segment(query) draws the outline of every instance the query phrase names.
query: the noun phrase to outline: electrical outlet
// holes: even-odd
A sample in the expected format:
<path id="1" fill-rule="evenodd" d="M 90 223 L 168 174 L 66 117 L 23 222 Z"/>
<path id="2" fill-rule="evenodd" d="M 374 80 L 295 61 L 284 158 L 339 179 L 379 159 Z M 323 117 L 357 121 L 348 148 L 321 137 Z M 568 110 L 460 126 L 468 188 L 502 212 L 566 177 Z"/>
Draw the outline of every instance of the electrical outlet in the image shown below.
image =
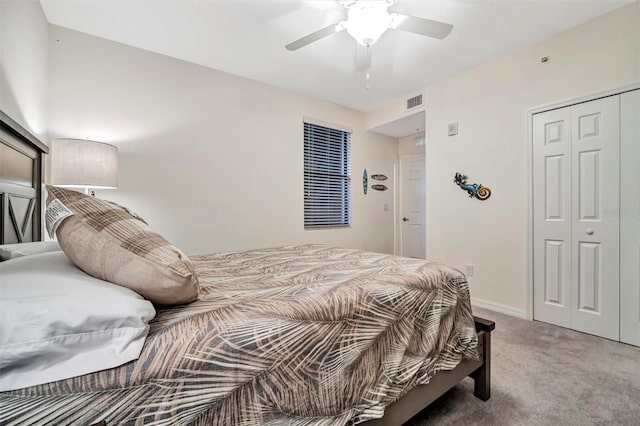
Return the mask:
<path id="1" fill-rule="evenodd" d="M 474 272 L 474 265 L 472 264 L 466 264 L 465 267 L 465 275 L 468 276 L 473 276 Z"/>
<path id="2" fill-rule="evenodd" d="M 389 211 L 389 205 L 388 203 L 384 203 L 383 206 L 383 211 Z"/>

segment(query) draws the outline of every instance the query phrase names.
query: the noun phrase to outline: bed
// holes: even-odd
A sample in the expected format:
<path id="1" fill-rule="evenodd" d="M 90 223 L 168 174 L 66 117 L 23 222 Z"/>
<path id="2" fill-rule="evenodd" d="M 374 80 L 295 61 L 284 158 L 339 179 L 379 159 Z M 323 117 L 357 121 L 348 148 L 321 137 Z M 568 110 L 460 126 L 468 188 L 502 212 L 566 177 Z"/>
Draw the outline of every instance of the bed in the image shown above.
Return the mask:
<path id="1" fill-rule="evenodd" d="M 463 274 L 449 267 L 419 260 L 357 250 L 315 245 L 300 245 L 189 257 L 199 282 L 199 300 L 188 304 L 157 309 L 138 359 L 120 366 L 75 377 L 0 393 L 0 423 L 5 424 L 293 424 L 326 425 L 340 424 L 401 425 L 468 375 L 475 380 L 475 395 L 485 401 L 490 395 L 490 338 L 494 323 L 472 316 L 467 283 Z M 32 156 L 29 164 L 41 165 L 42 149 L 20 131 L 10 130 Z M 32 211 L 33 230 L 16 238 L 1 241 L 5 244 L 40 238 L 39 218 Z M 17 126 L 3 117 L 3 145 L 7 129 Z M 32 189 L 37 192 L 41 175 L 32 173 Z M 14 182 L 2 175 L 3 188 L 13 188 Z M 3 228 L 12 216 L 3 210 Z M 39 210 L 39 196 L 34 196 L 33 211 Z"/>

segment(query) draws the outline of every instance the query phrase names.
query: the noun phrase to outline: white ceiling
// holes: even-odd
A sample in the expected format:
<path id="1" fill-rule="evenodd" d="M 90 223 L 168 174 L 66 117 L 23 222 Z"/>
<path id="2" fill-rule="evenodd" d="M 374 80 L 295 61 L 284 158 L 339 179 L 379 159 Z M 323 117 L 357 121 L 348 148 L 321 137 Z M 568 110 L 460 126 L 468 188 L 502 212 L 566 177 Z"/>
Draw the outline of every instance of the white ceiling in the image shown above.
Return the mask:
<path id="1" fill-rule="evenodd" d="M 363 111 L 370 111 L 393 99 L 413 93 L 428 85 L 530 44 L 633 1 L 632 0 L 401 0 L 389 10 L 454 24 L 451 36 L 441 41 L 396 30 L 387 31 L 373 47 L 370 87 L 367 91 L 364 74 L 355 71 L 355 41 L 344 31 L 292 52 L 283 48 L 286 44 L 316 30 L 345 19 L 345 9 L 332 0 L 40 0 L 47 18 L 50 23 L 267 83 L 287 89 L 325 99 Z"/>

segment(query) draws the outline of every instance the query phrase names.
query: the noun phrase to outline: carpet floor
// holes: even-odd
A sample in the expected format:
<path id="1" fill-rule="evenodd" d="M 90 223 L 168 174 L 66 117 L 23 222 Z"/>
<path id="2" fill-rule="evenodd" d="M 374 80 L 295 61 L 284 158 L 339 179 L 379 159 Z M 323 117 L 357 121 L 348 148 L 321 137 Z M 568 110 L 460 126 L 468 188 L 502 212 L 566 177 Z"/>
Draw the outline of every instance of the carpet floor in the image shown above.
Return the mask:
<path id="1" fill-rule="evenodd" d="M 473 381 L 468 377 L 408 422 L 409 426 L 442 425 L 640 425 L 640 348 L 539 322 L 528 321 L 481 309 L 474 309 L 475 315 L 496 321 L 496 327 L 492 335 L 492 384 L 490 401 L 484 402 L 473 396 Z"/>

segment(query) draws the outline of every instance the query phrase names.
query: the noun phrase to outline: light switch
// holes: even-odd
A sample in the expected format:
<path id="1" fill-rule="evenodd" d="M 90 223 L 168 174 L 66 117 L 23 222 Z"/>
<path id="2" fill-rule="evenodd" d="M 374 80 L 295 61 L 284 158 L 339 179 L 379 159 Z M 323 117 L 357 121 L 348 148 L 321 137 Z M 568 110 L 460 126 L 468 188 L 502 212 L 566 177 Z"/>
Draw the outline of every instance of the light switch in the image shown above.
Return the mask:
<path id="1" fill-rule="evenodd" d="M 458 122 L 448 123 L 448 136 L 454 136 L 458 134 Z"/>

